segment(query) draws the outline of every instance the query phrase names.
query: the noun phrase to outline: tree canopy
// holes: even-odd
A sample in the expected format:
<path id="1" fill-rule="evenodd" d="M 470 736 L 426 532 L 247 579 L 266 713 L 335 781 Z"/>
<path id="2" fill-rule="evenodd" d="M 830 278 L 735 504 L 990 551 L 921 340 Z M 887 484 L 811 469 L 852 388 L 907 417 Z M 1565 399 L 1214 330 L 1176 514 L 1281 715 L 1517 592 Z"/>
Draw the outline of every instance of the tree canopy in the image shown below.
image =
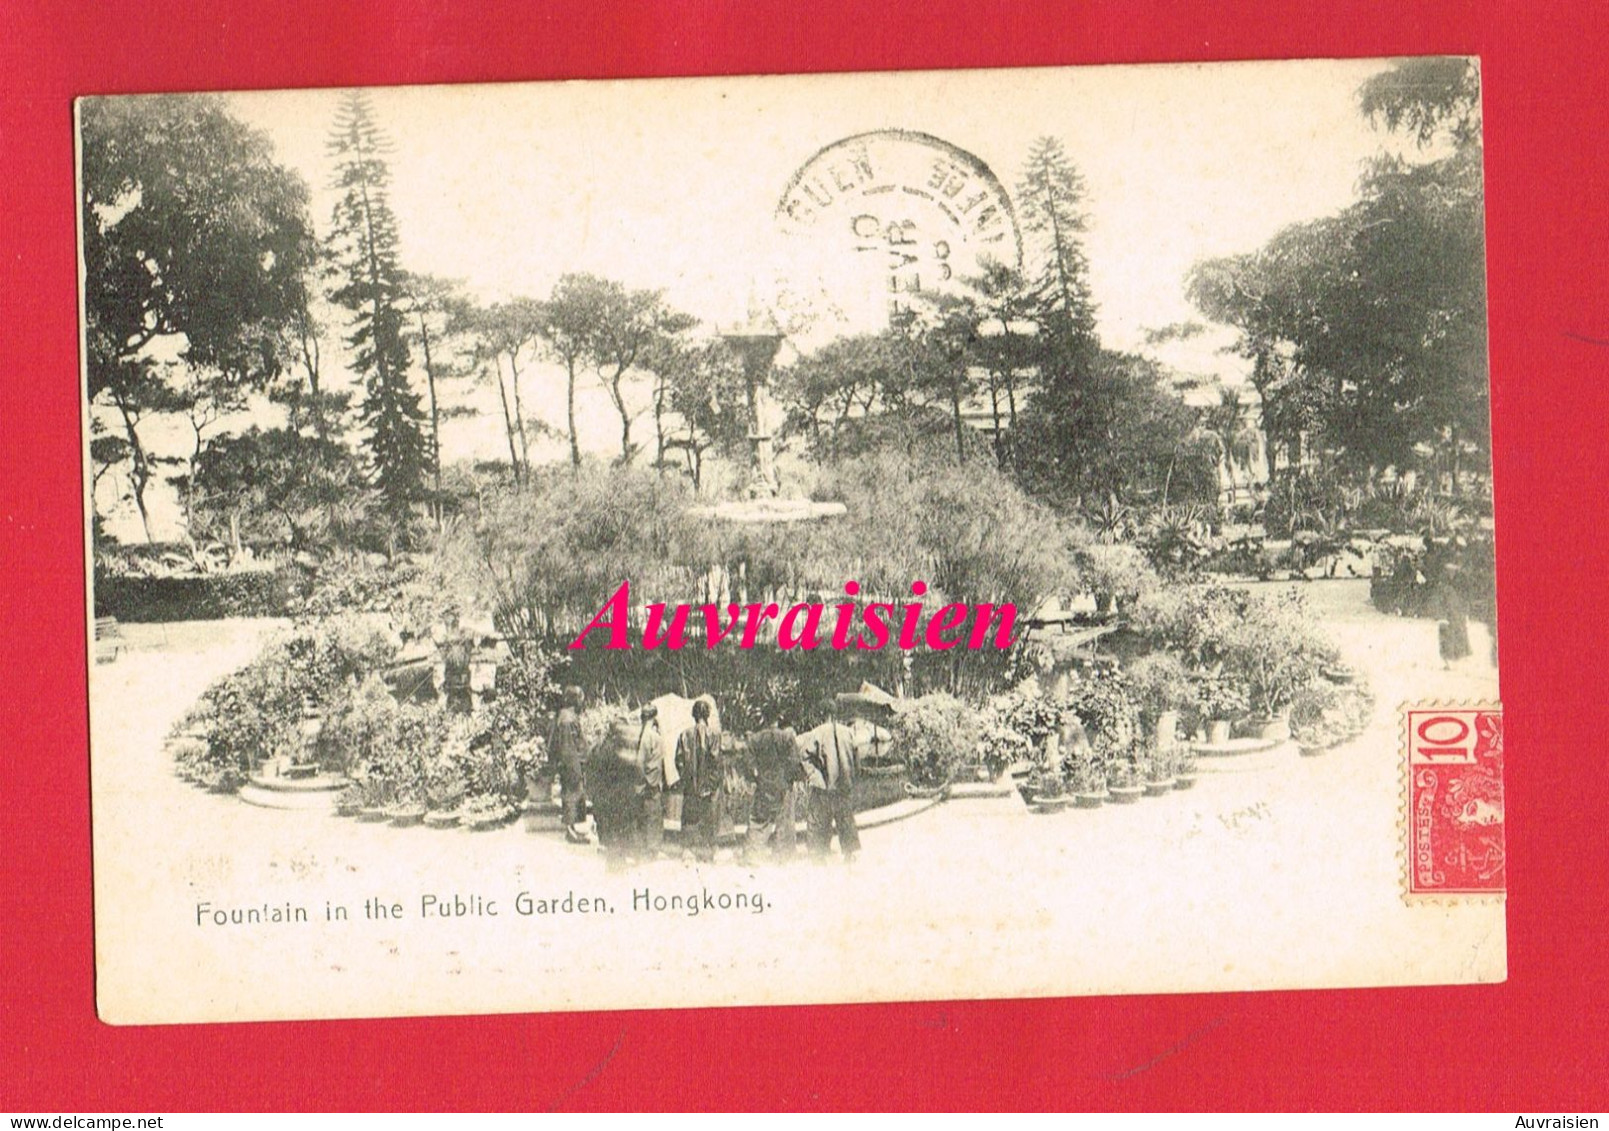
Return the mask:
<path id="1" fill-rule="evenodd" d="M 268 138 L 229 115 L 222 100 L 209 95 L 85 100 L 81 107 L 82 209 L 88 389 L 91 400 L 114 407 L 124 428 L 121 445 L 101 444 L 101 455 L 129 460 L 134 499 L 150 533 L 144 492 L 157 470 L 137 428 L 146 413 L 183 410 L 183 394 L 169 382 L 175 371 L 159 364 L 149 348 L 160 340 L 171 341 L 184 369 L 208 371 L 225 385 L 260 387 L 280 372 L 288 353 L 287 335 L 294 327 L 316 247 L 308 214 L 308 190 L 302 179 L 275 162 Z"/>
<path id="2" fill-rule="evenodd" d="M 1477 78 L 1466 60 L 1409 60 L 1366 83 L 1359 96 L 1364 112 L 1387 127 L 1407 131 L 1424 146 L 1436 140 L 1451 149 L 1419 163 L 1383 154 L 1366 169 L 1357 202 L 1336 215 L 1287 227 L 1257 252 L 1201 262 L 1186 280 L 1189 296 L 1208 317 L 1240 330 L 1239 350 L 1252 361 L 1270 440 L 1294 458 L 1304 435 L 1351 467 L 1412 466 L 1420 449 L 1435 450 L 1455 483 L 1461 454 L 1472 453 L 1483 462 L 1489 453 L 1482 200 Z"/>

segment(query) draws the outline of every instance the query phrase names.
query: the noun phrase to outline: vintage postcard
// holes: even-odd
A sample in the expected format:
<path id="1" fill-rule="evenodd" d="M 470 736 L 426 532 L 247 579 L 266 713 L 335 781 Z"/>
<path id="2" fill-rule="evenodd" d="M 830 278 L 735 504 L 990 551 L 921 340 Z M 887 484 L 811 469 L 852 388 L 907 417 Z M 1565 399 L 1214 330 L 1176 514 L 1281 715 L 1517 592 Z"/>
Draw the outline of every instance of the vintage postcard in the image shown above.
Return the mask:
<path id="1" fill-rule="evenodd" d="M 1495 982 L 1505 978 L 1504 820 L 1491 497 L 1479 64 L 1473 58 L 1418 58 L 83 98 L 78 102 L 86 511 L 92 522 L 90 695 L 97 994 L 102 1019 L 120 1024 Z"/>

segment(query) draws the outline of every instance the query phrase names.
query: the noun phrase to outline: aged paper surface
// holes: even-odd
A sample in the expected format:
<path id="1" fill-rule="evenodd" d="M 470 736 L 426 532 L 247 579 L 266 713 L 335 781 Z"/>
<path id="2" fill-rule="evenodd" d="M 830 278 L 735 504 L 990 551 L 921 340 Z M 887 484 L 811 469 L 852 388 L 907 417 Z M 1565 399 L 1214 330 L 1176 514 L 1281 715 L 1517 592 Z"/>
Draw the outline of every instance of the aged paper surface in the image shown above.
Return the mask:
<path id="1" fill-rule="evenodd" d="M 1437 805 L 1480 889 L 1407 900 L 1411 788 L 1405 706 L 1494 705 L 1500 696 L 1477 545 L 1490 543 L 1484 340 L 1455 357 L 1467 393 L 1444 422 L 1418 423 L 1449 330 L 1383 346 L 1403 293 L 1454 305 L 1435 280 L 1468 265 L 1424 258 L 1447 245 L 1479 262 L 1479 119 L 1366 113 L 1359 91 L 1397 65 L 1380 60 L 392 89 L 367 95 L 379 149 L 341 148 L 342 91 L 206 96 L 214 135 L 184 105 L 121 134 L 142 98 L 79 104 L 86 290 L 86 493 L 95 522 L 95 657 L 90 684 L 97 995 L 105 1021 L 147 1023 L 1495 982 L 1505 977 L 1500 781 Z M 880 420 L 927 420 L 923 452 L 1021 482 L 1036 396 L 1045 404 L 1069 292 L 1090 315 L 1093 339 L 1177 404 L 1175 454 L 1139 454 L 1158 474 L 1109 491 L 1023 488 L 1068 525 L 1082 580 L 1021 593 L 1017 666 L 954 689 L 978 719 L 1012 691 L 1056 699 L 1137 658 L 1149 602 L 1216 584 L 1272 604 L 1297 590 L 1304 620 L 1331 650 L 1308 674 L 1356 707 L 1346 728 L 1295 690 L 1273 699 L 1273 726 L 1215 734 L 1199 699 L 1159 748 L 1136 734 L 1120 751 L 1094 721 L 1028 741 L 1022 757 L 906 775 L 878 804 L 857 794 L 860 852 L 804 853 L 810 786 L 797 786 L 800 854 L 786 864 L 740 851 L 748 737 L 773 720 L 820 737 L 817 701 L 751 707 L 710 683 L 613 684 L 599 629 L 576 666 L 540 690 L 544 722 L 499 756 L 506 780 L 464 786 L 438 736 L 415 793 L 357 798 L 390 778 L 329 738 L 368 675 L 463 730 L 518 692 L 508 673 L 525 639 L 500 607 L 497 563 L 530 552 L 546 527 L 498 527 L 497 491 L 559 494 L 569 470 L 669 478 L 700 523 L 813 546 L 868 515 L 852 490 L 821 490 L 844 428 L 875 447 Z M 711 854 L 680 828 L 675 739 L 693 720 L 684 700 L 661 701 L 665 846 L 639 854 L 567 839 L 551 772 L 558 687 L 573 682 L 623 715 L 654 695 L 714 695 L 730 764 Z M 390 637 L 387 668 L 299 691 L 304 717 L 266 748 L 222 755 L 228 712 L 195 715 L 209 688 L 327 618 L 351 615 Z M 440 397 L 435 446 L 446 478 L 409 499 L 403 534 L 343 536 L 389 506 L 374 454 L 375 313 L 394 301 L 408 346 L 394 361 L 424 430 Z M 1420 270 L 1355 296 L 1367 372 L 1332 325 L 1282 342 L 1264 321 L 1306 253 L 1318 303 L 1335 298 L 1327 261 L 1417 263 Z M 553 314 L 578 276 L 658 295 L 665 313 L 628 357 Z M 940 683 L 894 658 L 892 709 L 850 669 L 833 686 L 868 780 L 910 702 Z M 845 388 L 855 357 L 829 351 L 883 334 L 961 384 Z M 1412 425 L 1388 467 L 1337 422 L 1381 372 Z M 378 165 L 402 276 L 352 270 L 358 182 Z M 1437 242 L 1461 215 L 1419 216 L 1416 192 L 1474 153 L 1474 245 Z M 290 605 L 231 605 L 165 579 L 276 571 L 302 586 Z M 628 581 L 633 605 L 761 600 L 732 569 L 701 591 L 658 591 L 654 577 L 618 577 L 586 598 L 597 611 Z M 1050 137 L 1073 168 L 1067 212 L 1035 209 L 1030 169 Z M 727 343 L 726 392 L 669 399 L 709 343 Z M 1092 580 L 1114 544 L 1144 550 L 1147 595 Z M 789 599 L 831 607 L 865 561 L 805 575 Z M 1215 441 L 1202 511 L 1178 512 L 1180 461 Z M 433 572 L 455 552 L 491 564 L 452 606 Z M 1073 766 L 1098 750 L 1110 790 L 1080 809 Z M 212 179 L 160 155 L 175 139 L 220 153 Z M 980 303 L 980 277 L 1015 270 L 1019 306 Z M 261 242 L 300 208 L 319 247 Z M 393 569 L 399 554 L 414 564 L 384 599 L 351 579 Z M 1186 666 L 1199 689 L 1234 664 L 1209 647 Z M 292 433 L 301 456 L 228 442 L 253 433 Z M 168 263 L 153 232 L 231 267 Z M 430 307 L 421 277 L 458 281 L 457 306 Z M 1169 784 L 1123 805 L 1124 768 L 1161 780 Z M 1299 427 L 1281 397 L 1322 371 Z M 1047 230 L 1074 214 L 1077 234 L 1047 259 Z M 244 312 L 220 331 L 209 296 L 220 292 Z M 578 839 L 609 838 L 602 815 L 577 821 Z M 944 599 L 976 603 L 1017 595 L 957 588 Z M 1423 219 L 1426 243 L 1381 245 Z M 1200 552 L 1159 541 L 1179 520 Z M 770 662 L 773 628 L 739 661 Z M 135 233 L 159 200 L 189 201 Z M 1233 400 L 1248 411 L 1226 427 L 1210 413 Z M 990 343 L 1019 339 L 1025 352 L 1001 362 Z M 564 344 L 582 342 L 572 396 Z M 236 159 L 256 195 L 225 182 Z M 306 184 L 299 204 L 270 165 Z M 839 383 L 811 399 L 808 375 Z M 520 298 L 538 300 L 523 338 Z M 898 432 L 896 462 L 920 447 Z M 1079 446 L 1052 427 L 1040 444 Z"/>

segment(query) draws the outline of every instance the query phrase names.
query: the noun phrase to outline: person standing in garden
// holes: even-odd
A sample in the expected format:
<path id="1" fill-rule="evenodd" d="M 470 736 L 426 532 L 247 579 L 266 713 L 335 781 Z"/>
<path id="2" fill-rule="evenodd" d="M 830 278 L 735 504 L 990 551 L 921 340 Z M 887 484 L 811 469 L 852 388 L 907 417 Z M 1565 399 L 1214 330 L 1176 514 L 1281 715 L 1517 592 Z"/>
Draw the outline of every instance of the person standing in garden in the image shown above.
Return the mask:
<path id="1" fill-rule="evenodd" d="M 840 850 L 846 860 L 851 862 L 861 848 L 853 810 L 852 795 L 858 760 L 853 731 L 838 722 L 835 702 L 829 698 L 822 704 L 827 724 L 810 731 L 803 762 L 809 787 L 808 820 L 811 851 L 819 858 L 830 853 L 832 837 L 837 834 Z"/>
<path id="2" fill-rule="evenodd" d="M 656 707 L 649 703 L 634 715 L 622 714 L 587 758 L 585 792 L 594 817 L 597 837 L 611 870 L 652 855 L 657 847 L 659 824 L 660 781 L 662 777 L 662 757 Z"/>
<path id="3" fill-rule="evenodd" d="M 744 849 L 745 858 L 756 861 L 768 847 L 774 859 L 785 860 L 793 856 L 796 847 L 795 810 L 796 784 L 805 779 L 795 730 L 785 727 L 779 719 L 748 739 L 754 789 Z"/>
<path id="4" fill-rule="evenodd" d="M 1458 564 L 1447 561 L 1442 567 L 1430 607 L 1438 622 L 1438 645 L 1444 669 L 1450 669 L 1452 664 L 1470 656 L 1472 651 L 1468 629 L 1468 604 L 1458 586 Z"/>
<path id="5" fill-rule="evenodd" d="M 584 692 L 577 686 L 567 686 L 563 692 L 563 704 L 555 722 L 549 748 L 551 761 L 558 769 L 566 837 L 571 843 L 590 844 L 590 838 L 581 826 L 583 805 L 583 765 L 585 757 L 585 742 L 580 723 L 580 713 L 585 701 Z"/>
<path id="6" fill-rule="evenodd" d="M 634 830 L 632 852 L 644 859 L 651 859 L 658 853 L 662 843 L 664 810 L 663 795 L 665 779 L 663 761 L 662 736 L 657 707 L 650 703 L 643 706 L 639 714 L 639 728 L 635 743 L 632 821 Z"/>
<path id="7" fill-rule="evenodd" d="M 678 776 L 678 788 L 682 794 L 682 826 L 684 842 L 698 859 L 713 860 L 715 847 L 717 813 L 716 800 L 724 775 L 720 760 L 717 738 L 710 724 L 712 711 L 708 701 L 701 699 L 694 702 L 692 709 L 693 724 L 677 737 L 675 764 Z"/>

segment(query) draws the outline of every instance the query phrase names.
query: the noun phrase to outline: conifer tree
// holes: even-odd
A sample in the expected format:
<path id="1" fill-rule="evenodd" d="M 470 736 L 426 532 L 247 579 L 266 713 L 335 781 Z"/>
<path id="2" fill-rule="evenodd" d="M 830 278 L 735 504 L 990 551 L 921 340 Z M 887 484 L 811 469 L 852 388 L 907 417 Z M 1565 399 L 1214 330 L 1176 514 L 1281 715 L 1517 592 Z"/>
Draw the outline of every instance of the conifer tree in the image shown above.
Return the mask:
<path id="1" fill-rule="evenodd" d="M 408 374 L 410 355 L 406 339 L 406 278 L 399 261 L 397 223 L 389 202 L 388 143 L 376 121 L 367 95 L 356 90 L 343 97 L 327 147 L 336 164 L 335 186 L 342 193 L 333 210 L 330 243 L 333 283 L 330 300 L 351 313 L 349 344 L 366 392 L 359 410 L 368 462 L 375 482 L 394 520 L 405 519 L 412 505 L 422 498 L 431 456 L 419 394 L 411 388 Z"/>
<path id="2" fill-rule="evenodd" d="M 1017 189 L 1017 203 L 1024 226 L 1034 241 L 1041 268 L 1034 281 L 1049 329 L 1065 331 L 1092 344 L 1095 338 L 1094 306 L 1088 283 L 1088 265 L 1079 236 L 1087 229 L 1087 217 L 1083 209 L 1086 183 L 1056 137 L 1040 137 L 1031 149 Z"/>

